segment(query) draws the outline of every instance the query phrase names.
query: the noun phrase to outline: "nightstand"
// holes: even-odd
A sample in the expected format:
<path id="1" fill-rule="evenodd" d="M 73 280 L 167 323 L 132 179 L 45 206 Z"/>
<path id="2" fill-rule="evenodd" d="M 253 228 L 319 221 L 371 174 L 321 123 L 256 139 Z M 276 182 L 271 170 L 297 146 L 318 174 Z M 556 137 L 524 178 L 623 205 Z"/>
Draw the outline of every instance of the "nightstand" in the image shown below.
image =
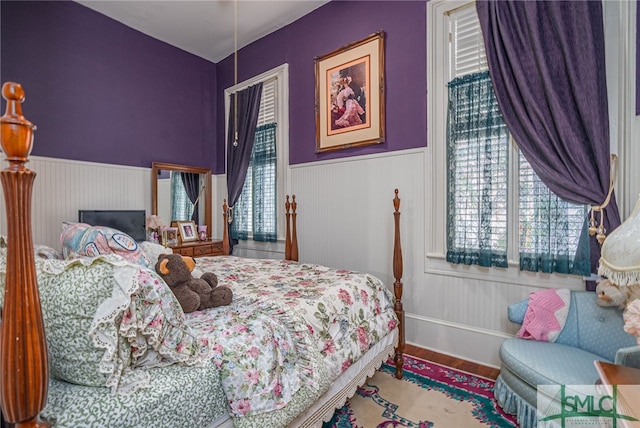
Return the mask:
<path id="1" fill-rule="evenodd" d="M 221 240 L 206 240 L 208 241 L 203 241 L 181 242 L 175 245 L 169 246 L 173 251 L 173 253 L 194 257 L 215 256 L 219 256 L 223 255 L 223 248 Z"/>
<path id="2" fill-rule="evenodd" d="M 613 395 L 612 385 L 617 385 L 616 401 L 621 410 L 621 414 L 632 418 L 635 420 L 629 420 L 625 418 L 618 418 L 618 426 L 625 427 L 640 427 L 640 409 L 637 408 L 640 401 L 640 369 L 599 361 L 594 361 L 596 369 L 600 378 L 601 384 L 605 386 L 608 395 Z"/>

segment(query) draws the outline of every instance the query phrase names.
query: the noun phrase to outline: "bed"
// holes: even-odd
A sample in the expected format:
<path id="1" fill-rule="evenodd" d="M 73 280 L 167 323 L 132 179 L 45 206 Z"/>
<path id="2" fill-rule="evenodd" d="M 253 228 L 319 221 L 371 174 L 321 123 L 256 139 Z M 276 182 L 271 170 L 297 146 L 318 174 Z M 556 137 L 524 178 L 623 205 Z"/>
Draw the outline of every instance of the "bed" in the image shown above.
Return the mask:
<path id="1" fill-rule="evenodd" d="M 7 209 L 8 243 L 0 262 L 5 280 L 0 353 L 0 388 L 4 418 L 17 426 L 126 426 L 130 427 L 321 426 L 390 355 L 395 359 L 396 377 L 402 378 L 404 338 L 404 312 L 402 306 L 402 257 L 399 226 L 400 200 L 396 189 L 394 200 L 394 293 L 373 275 L 296 261 L 295 199 L 291 215 L 287 204 L 287 247 L 285 260 L 255 260 L 230 256 L 198 258 L 198 269 L 215 272 L 221 285 L 231 287 L 235 298 L 230 305 L 184 315 L 170 290 L 150 266 L 114 253 L 92 257 L 60 257 L 56 250 L 32 244 L 29 203 L 36 174 L 26 168 L 35 128 L 22 114 L 23 89 L 17 83 L 6 83 L 2 89 L 8 108 L 1 120 L 2 147 L 10 166 L 1 173 Z"/>

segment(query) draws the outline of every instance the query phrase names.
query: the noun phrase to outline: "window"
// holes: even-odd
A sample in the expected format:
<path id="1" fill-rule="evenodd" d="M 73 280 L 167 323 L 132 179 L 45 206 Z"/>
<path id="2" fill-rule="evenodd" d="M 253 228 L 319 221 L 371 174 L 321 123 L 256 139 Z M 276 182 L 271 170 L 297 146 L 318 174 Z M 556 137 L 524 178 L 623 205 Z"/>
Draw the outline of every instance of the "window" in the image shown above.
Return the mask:
<path id="1" fill-rule="evenodd" d="M 428 239 L 428 255 L 441 255 L 450 263 L 488 267 L 508 267 L 511 263 L 523 270 L 589 275 L 588 247 L 580 239 L 585 224 L 586 207 L 573 205 L 561 200 L 551 193 L 535 174 L 512 140 L 498 108 L 489 76 L 483 41 L 474 3 L 436 1 L 427 6 L 430 16 L 430 95 L 430 141 L 434 181 L 431 179 L 431 201 L 445 209 L 429 218 L 434 237 Z"/>
<path id="2" fill-rule="evenodd" d="M 171 195 L 173 195 L 171 202 L 171 221 L 174 221 L 187 219 L 191 219 L 193 213 L 194 207 L 186 192 L 182 179 L 182 173 L 174 171 L 171 174 Z"/>
<path id="3" fill-rule="evenodd" d="M 284 200 L 286 160 L 288 159 L 288 113 L 287 109 L 288 99 L 288 70 L 286 64 L 226 90 L 226 110 L 228 115 L 230 103 L 230 94 L 260 82 L 264 83 L 263 87 L 253 150 L 242 193 L 234 208 L 234 217 L 232 237 L 243 240 L 274 241 L 283 239 L 284 221 L 279 215 L 278 202 Z"/>
<path id="4" fill-rule="evenodd" d="M 249 166 L 241 194 L 234 208 L 235 218 L 232 228 L 232 238 L 245 240 L 252 236 L 255 241 L 277 241 L 276 210 L 277 203 L 276 196 L 276 172 L 277 164 L 276 141 L 276 123 L 260 124 L 260 119 L 255 134 L 255 138 Z"/>

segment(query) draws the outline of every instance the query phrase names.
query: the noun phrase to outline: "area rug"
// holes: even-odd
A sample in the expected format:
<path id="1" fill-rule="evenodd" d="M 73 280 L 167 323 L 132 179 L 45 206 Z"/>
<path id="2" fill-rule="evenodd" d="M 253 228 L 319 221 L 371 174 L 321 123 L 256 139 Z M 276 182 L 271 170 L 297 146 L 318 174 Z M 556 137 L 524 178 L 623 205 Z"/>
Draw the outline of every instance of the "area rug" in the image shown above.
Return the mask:
<path id="1" fill-rule="evenodd" d="M 399 380 L 394 377 L 395 367 L 392 360 L 387 361 L 357 392 L 344 407 L 336 411 L 331 421 L 324 424 L 322 428 L 379 428 L 412 427 L 423 428 L 512 427 L 518 427 L 513 417 L 502 412 L 493 398 L 494 381 L 410 356 L 405 355 L 403 380 Z"/>

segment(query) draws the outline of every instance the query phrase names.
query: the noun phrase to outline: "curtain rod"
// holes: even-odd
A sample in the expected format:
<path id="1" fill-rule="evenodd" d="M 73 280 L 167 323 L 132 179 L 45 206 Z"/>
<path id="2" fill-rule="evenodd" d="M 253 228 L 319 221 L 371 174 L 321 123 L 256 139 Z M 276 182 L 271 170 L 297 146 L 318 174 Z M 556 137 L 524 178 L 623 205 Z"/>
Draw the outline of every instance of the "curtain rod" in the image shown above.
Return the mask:
<path id="1" fill-rule="evenodd" d="M 471 6 L 475 6 L 476 2 L 474 1 L 471 2 L 467 3 L 450 10 L 447 10 L 447 11 L 443 13 L 448 16 L 460 10 Z"/>

